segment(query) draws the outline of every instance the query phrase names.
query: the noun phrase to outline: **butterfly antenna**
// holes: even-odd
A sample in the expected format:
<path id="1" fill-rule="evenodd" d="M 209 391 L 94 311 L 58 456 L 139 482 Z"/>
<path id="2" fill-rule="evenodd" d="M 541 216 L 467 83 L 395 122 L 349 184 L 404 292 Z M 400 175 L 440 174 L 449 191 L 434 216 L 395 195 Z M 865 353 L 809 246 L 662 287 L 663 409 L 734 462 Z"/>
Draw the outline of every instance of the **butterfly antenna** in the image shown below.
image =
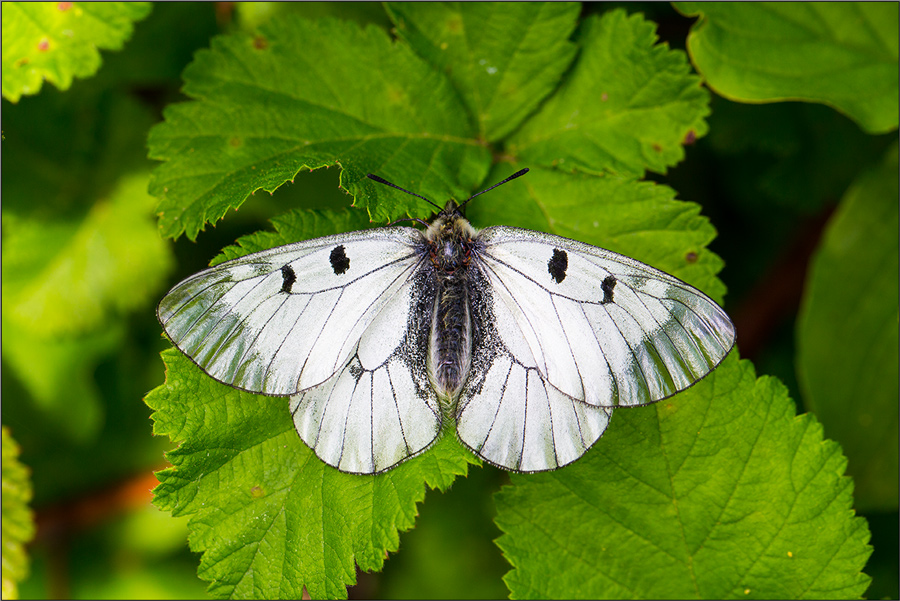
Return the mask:
<path id="1" fill-rule="evenodd" d="M 438 205 L 425 197 L 405 189 L 390 182 L 376 175 L 369 173 L 367 177 L 377 182 L 394 188 L 424 200 L 434 207 L 436 207 L 439 211 L 443 209 Z"/>
<path id="2" fill-rule="evenodd" d="M 522 176 L 526 174 L 529 170 L 528 168 L 524 168 L 519 171 L 513 174 L 501 181 L 493 185 L 486 189 L 476 193 L 469 198 L 458 206 L 459 211 L 469 202 L 476 197 L 512 180 Z"/>

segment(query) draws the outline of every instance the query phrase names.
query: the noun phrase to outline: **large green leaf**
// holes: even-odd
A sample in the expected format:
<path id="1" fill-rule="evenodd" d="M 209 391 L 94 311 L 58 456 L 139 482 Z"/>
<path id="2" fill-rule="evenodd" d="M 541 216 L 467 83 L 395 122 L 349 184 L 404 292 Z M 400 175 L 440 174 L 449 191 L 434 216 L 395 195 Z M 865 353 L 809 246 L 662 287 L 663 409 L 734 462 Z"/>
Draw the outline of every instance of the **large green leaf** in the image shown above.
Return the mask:
<path id="1" fill-rule="evenodd" d="M 448 76 L 460 92 L 470 113 L 477 119 L 477 136 L 490 142 L 510 134 L 558 84 L 560 77 L 575 55 L 576 47 L 568 39 L 575 26 L 580 6 L 576 3 L 507 3 L 501 11 L 492 3 L 458 2 L 437 4 L 398 2 L 387 4 L 387 8 L 396 25 L 398 34 L 408 41 L 413 49 Z"/>
<path id="2" fill-rule="evenodd" d="M 2 497 L 2 549 L 2 598 L 7 599 L 17 599 L 17 583 L 24 579 L 28 571 L 28 559 L 24 549 L 24 544 L 28 543 L 34 535 L 34 522 L 32 514 L 28 507 L 32 493 L 28 469 L 18 461 L 19 448 L 6 427 L 2 426 Z"/>
<path id="3" fill-rule="evenodd" d="M 781 383 L 771 378 L 756 379 L 752 366 L 732 353 L 714 373 L 689 390 L 651 407 L 620 409 L 613 416 L 608 432 L 580 462 L 553 473 L 511 477 L 512 485 L 497 493 L 497 523 L 505 533 L 496 541 L 514 568 L 505 578 L 514 598 L 852 598 L 862 596 L 870 580 L 861 571 L 871 550 L 866 520 L 852 515 L 852 479 L 843 476 L 846 461 L 838 444 L 822 438 L 822 428 L 812 415 L 794 416 L 794 406 Z"/>
<path id="4" fill-rule="evenodd" d="M 898 328 L 900 324 L 898 281 L 900 245 L 898 241 L 898 152 L 895 144 L 880 165 L 861 176 L 847 192 L 831 221 L 813 260 L 797 327 L 798 354 L 797 359 L 798 374 L 806 402 L 823 423 L 827 435 L 841 442 L 849 459 L 848 471 L 856 481 L 856 505 L 859 509 L 896 511 L 898 504 L 898 369 Z"/>
<path id="5" fill-rule="evenodd" d="M 489 158 L 487 150 L 475 140 L 465 108 L 448 79 L 415 55 L 405 44 L 392 44 L 386 33 L 372 25 L 363 30 L 351 23 L 328 19 L 309 21 L 292 15 L 263 26 L 259 35 L 240 33 L 214 39 L 211 50 L 200 52 L 185 73 L 185 93 L 198 100 L 166 108 L 166 121 L 150 131 L 150 157 L 166 161 L 156 169 L 150 189 L 159 198 L 160 225 L 163 235 L 175 237 L 183 233 L 193 240 L 205 223 L 220 219 L 229 208 L 237 208 L 257 188 L 272 191 L 303 169 L 339 164 L 342 168 L 341 185 L 352 192 L 375 220 L 385 220 L 419 205 L 413 197 L 404 198 L 402 206 L 392 211 L 372 201 L 374 183 L 364 177 L 367 171 L 377 172 L 385 178 L 439 191 L 440 197 L 459 196 L 484 178 Z"/>
<path id="6" fill-rule="evenodd" d="M 4 220 L 3 257 L 3 285 L 4 315 L 39 335 L 71 335 L 101 328 L 111 313 L 124 313 L 146 304 L 150 295 L 158 290 L 172 262 L 168 246 L 157 235 L 151 219 L 154 199 L 146 193 L 147 173 L 126 176 L 107 199 L 99 199 L 82 220 L 53 222 L 10 215 Z"/>
<path id="7" fill-rule="evenodd" d="M 580 170 L 595 174 L 608 170 L 640 177 L 646 169 L 661 173 L 684 158 L 683 142 L 706 134 L 709 95 L 700 85 L 700 79 L 691 73 L 685 54 L 656 43 L 655 25 L 638 14 L 628 15 L 622 10 L 614 10 L 600 18 L 592 17 L 581 24 L 577 40 L 582 46 L 580 54 L 558 89 L 508 141 L 507 152 L 526 165 L 554 167 L 567 171 Z"/>
<path id="8" fill-rule="evenodd" d="M 729 99 L 748 102 L 768 102 L 784 100 L 802 100 L 825 103 L 850 116 L 869 132 L 880 133 L 896 129 L 898 120 L 898 4 L 867 2 L 760 2 L 742 3 L 720 2 L 707 3 L 675 2 L 676 8 L 687 16 L 701 16 L 688 38 L 688 48 L 695 66 L 713 90 Z"/>
<path id="9" fill-rule="evenodd" d="M 146 193 L 147 173 L 125 176 L 109 198 L 100 199 L 81 220 L 47 220 L 36 217 L 21 217 L 11 212 L 4 213 L 3 226 L 2 285 L 3 313 L 2 345 L 5 361 L 35 400 L 68 438 L 81 441 L 91 440 L 102 423 L 102 412 L 93 373 L 97 363 L 123 341 L 125 314 L 149 305 L 152 295 L 158 292 L 172 264 L 171 250 L 157 234 L 150 215 L 155 200 Z"/>
<path id="10" fill-rule="evenodd" d="M 4 2 L 2 24 L 2 91 L 4 98 L 17 103 L 21 95 L 38 94 L 45 79 L 63 90 L 70 88 L 74 77 L 86 77 L 94 74 L 102 64 L 98 49 L 119 50 L 131 35 L 133 22 L 145 18 L 150 11 L 151 4 L 147 2 Z"/>

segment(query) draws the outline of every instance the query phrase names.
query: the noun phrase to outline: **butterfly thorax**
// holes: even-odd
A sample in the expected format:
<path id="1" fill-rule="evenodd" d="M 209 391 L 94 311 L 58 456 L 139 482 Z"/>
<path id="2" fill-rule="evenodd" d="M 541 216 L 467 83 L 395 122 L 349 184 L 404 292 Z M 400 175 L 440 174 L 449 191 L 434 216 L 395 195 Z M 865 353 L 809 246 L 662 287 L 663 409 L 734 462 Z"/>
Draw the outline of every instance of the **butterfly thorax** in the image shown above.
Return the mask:
<path id="1" fill-rule="evenodd" d="M 429 354 L 429 373 L 436 390 L 447 398 L 455 397 L 462 385 L 464 375 L 468 372 L 471 353 L 471 326 L 469 290 L 469 266 L 477 232 L 466 219 L 459 214 L 453 201 L 449 201 L 446 207 L 430 225 L 425 235 L 429 250 L 429 259 L 432 265 L 437 291 Z"/>

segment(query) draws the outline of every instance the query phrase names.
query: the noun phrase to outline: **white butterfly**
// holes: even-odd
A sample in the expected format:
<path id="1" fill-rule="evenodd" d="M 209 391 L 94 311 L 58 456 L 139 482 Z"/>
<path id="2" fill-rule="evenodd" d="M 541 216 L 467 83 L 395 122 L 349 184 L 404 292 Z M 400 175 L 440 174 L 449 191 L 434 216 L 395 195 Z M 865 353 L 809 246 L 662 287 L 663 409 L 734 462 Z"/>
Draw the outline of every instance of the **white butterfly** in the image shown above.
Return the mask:
<path id="1" fill-rule="evenodd" d="M 381 473 L 426 450 L 436 441 L 446 423 L 455 423 L 458 440 L 481 458 L 508 471 L 529 472 L 557 469 L 581 457 L 605 431 L 614 407 L 654 403 L 692 385 L 719 364 L 734 345 L 735 329 L 725 312 L 704 294 L 672 276 L 623 255 L 558 236 L 499 225 L 476 232 L 452 200 L 423 231 L 406 227 L 389 227 L 329 236 L 270 249 L 220 264 L 179 282 L 159 303 L 157 317 L 173 343 L 211 377 L 235 388 L 263 395 L 290 396 L 290 410 L 299 435 L 321 460 L 347 473 Z M 525 168 L 500 184 L 528 172 Z"/>

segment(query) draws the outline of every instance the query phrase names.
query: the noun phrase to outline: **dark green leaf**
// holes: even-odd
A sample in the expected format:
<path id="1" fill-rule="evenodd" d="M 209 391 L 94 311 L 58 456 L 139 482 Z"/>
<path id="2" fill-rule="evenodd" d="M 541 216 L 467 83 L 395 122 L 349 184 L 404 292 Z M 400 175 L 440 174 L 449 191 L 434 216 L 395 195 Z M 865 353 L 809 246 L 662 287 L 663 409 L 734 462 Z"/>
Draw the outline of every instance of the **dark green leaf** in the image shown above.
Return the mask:
<path id="1" fill-rule="evenodd" d="M 458 2 L 441 4 L 397 2 L 387 4 L 387 10 L 396 24 L 398 34 L 410 43 L 413 49 L 449 77 L 461 94 L 471 115 L 477 119 L 477 136 L 488 141 L 499 140 L 515 129 L 556 86 L 575 54 L 577 48 L 568 39 L 575 26 L 580 6 L 576 3 L 506 3 Z"/>
<path id="2" fill-rule="evenodd" d="M 219 220 L 229 208 L 236 208 L 257 188 L 272 191 L 303 169 L 339 164 L 342 168 L 341 185 L 355 195 L 357 204 L 368 208 L 373 220 L 384 220 L 415 209 L 421 202 L 408 195 L 393 209 L 375 201 L 374 183 L 364 177 L 370 171 L 439 197 L 461 197 L 484 178 L 489 152 L 475 140 L 464 107 L 449 81 L 412 53 L 405 44 L 392 44 L 385 33 L 372 25 L 364 30 L 351 23 L 325 19 L 313 22 L 295 16 L 264 25 L 258 35 L 239 33 L 214 39 L 212 50 L 200 52 L 185 73 L 185 92 L 197 101 L 171 106 L 165 111 L 166 121 L 152 129 L 149 140 L 151 157 L 166 161 L 155 170 L 150 190 L 161 199 L 159 207 L 162 234 L 174 237 L 184 233 L 193 240 L 205 223 Z"/>
<path id="3" fill-rule="evenodd" d="M 708 113 L 709 94 L 701 87 L 699 78 L 692 74 L 684 52 L 670 50 L 665 44 L 656 44 L 655 25 L 638 14 L 629 16 L 622 10 L 613 10 L 599 18 L 591 17 L 581 24 L 578 40 L 582 46 L 581 52 L 562 84 L 531 119 L 509 139 L 506 150 L 524 164 L 598 173 L 607 170 L 640 177 L 646 169 L 661 173 L 684 158 L 683 142 L 691 131 L 696 138 L 708 131 L 704 118 Z"/>
<path id="4" fill-rule="evenodd" d="M 881 133 L 896 129 L 898 124 L 898 3 L 849 2 L 771 3 L 741 3 L 719 2 L 707 3 L 675 2 L 676 9 L 689 16 L 701 16 L 688 38 L 688 49 L 696 67 L 716 92 L 732 100 L 748 102 L 768 102 L 784 100 L 803 100 L 825 103 L 848 115 L 870 133 Z"/>
<path id="5" fill-rule="evenodd" d="M 797 360 L 798 373 L 807 403 L 823 423 L 826 434 L 841 442 L 849 459 L 848 472 L 855 478 L 857 509 L 896 511 L 898 504 L 898 361 L 898 328 L 900 324 L 898 281 L 900 245 L 898 241 L 898 153 L 896 143 L 879 166 L 865 173 L 849 189 L 832 219 L 812 263 L 797 328 L 798 355 Z"/>

